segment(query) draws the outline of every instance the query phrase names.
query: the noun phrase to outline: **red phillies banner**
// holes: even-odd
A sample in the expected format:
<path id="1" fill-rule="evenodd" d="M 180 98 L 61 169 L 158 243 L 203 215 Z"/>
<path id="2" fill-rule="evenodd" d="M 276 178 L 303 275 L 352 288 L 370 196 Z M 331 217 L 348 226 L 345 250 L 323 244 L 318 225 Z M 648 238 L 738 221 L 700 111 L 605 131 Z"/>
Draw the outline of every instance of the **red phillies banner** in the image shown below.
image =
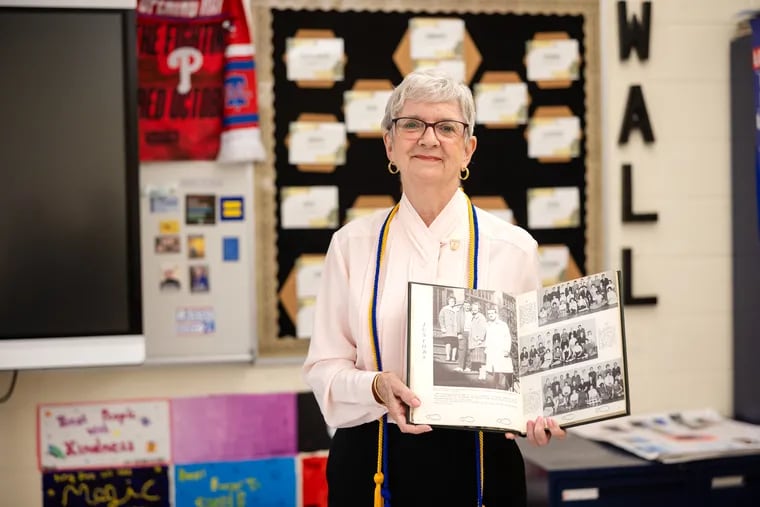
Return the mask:
<path id="1" fill-rule="evenodd" d="M 138 0 L 138 94 L 140 157 L 141 161 L 182 160 L 215 160 L 226 162 L 261 160 L 264 154 L 259 131 L 254 54 L 248 23 L 241 0 Z"/>

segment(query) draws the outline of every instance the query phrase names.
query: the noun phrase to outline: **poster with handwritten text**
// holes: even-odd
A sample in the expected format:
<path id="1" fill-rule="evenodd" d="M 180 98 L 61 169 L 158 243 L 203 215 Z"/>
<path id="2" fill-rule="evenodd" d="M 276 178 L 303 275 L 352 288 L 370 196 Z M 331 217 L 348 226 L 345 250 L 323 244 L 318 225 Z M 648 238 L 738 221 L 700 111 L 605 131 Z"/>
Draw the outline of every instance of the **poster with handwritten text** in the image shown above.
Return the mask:
<path id="1" fill-rule="evenodd" d="M 296 453 L 297 439 L 296 402 L 294 393 L 273 393 L 269 394 L 241 394 L 180 398 L 171 399 L 171 408 L 173 460 L 177 464 L 247 460 L 280 455 L 292 455 Z"/>
<path id="2" fill-rule="evenodd" d="M 148 507 L 167 507 L 171 506 L 168 473 L 168 468 L 164 466 L 137 468 L 115 468 L 91 471 L 49 472 L 43 474 L 42 482 L 43 492 L 43 507 L 113 507 L 117 506 Z"/>
<path id="3" fill-rule="evenodd" d="M 283 457 L 248 461 L 179 465 L 174 467 L 175 493 L 175 506 L 245 506 L 268 507 L 296 507 L 296 478 L 295 461 L 293 457 Z"/>
<path id="4" fill-rule="evenodd" d="M 38 461 L 41 470 L 73 470 L 153 464 L 168 464 L 171 460 L 169 410 L 169 400 L 141 400 L 135 401 L 94 402 L 77 404 L 38 405 Z"/>

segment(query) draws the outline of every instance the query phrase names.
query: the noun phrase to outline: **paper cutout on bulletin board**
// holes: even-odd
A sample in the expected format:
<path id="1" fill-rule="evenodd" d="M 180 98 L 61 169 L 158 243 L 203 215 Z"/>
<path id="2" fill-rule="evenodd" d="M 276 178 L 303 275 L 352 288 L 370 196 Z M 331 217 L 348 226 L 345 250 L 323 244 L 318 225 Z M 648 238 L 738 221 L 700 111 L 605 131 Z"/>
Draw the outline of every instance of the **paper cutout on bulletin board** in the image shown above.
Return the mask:
<path id="1" fill-rule="evenodd" d="M 414 70 L 434 69 L 446 73 L 459 82 L 465 82 L 466 66 L 463 44 L 465 31 L 465 21 L 458 17 L 414 17 L 409 20 L 408 29 L 410 36 L 410 56 L 414 65 Z"/>
<path id="2" fill-rule="evenodd" d="M 465 29 L 464 20 L 458 17 L 412 17 L 408 24 L 410 32 L 410 55 L 413 60 L 425 60 L 438 59 L 445 60 L 460 59 L 464 57 L 463 48 L 463 41 Z"/>
<path id="3" fill-rule="evenodd" d="M 527 122 L 527 112 L 531 101 L 526 82 L 522 81 L 517 73 L 512 71 L 485 71 L 479 83 L 475 83 L 475 99 L 478 122 L 488 128 L 494 129 L 505 128 L 514 128 Z"/>
<path id="4" fill-rule="evenodd" d="M 349 143 L 344 131 L 344 137 L 341 141 L 341 145 L 337 147 L 335 152 L 325 153 L 320 156 L 330 160 L 322 162 L 316 160 L 306 163 L 299 162 L 294 164 L 298 170 L 305 172 L 330 173 L 335 171 L 337 165 L 341 165 L 345 164 L 345 158 Z M 331 114 L 311 113 L 301 113 L 294 124 L 298 125 L 302 125 L 310 123 L 314 123 L 316 128 L 319 124 L 339 124 L 336 116 Z M 297 149 L 293 139 L 294 133 L 290 132 L 286 137 L 284 142 L 289 151 L 289 157 L 291 157 L 290 150 Z"/>
<path id="5" fill-rule="evenodd" d="M 41 470 L 66 470 L 111 467 L 122 467 L 147 464 L 163 464 L 171 462 L 171 453 L 169 433 L 169 402 L 165 400 L 141 400 L 135 401 L 93 402 L 78 404 L 51 404 L 38 406 L 38 462 Z"/>
<path id="6" fill-rule="evenodd" d="M 385 105 L 393 90 L 393 85 L 389 80 L 379 79 L 358 79 L 354 84 L 351 90 L 344 92 L 344 100 L 343 111 L 348 133 L 353 133 L 360 138 L 382 138 L 383 132 L 381 123 L 385 112 Z"/>
<path id="7" fill-rule="evenodd" d="M 465 65 L 464 74 L 464 80 L 465 84 L 469 84 L 482 61 L 482 56 L 467 30 L 465 28 L 462 50 Z M 412 58 L 411 49 L 411 37 L 410 30 L 408 27 L 393 54 L 393 60 L 401 74 L 404 76 L 415 70 L 416 66 L 415 62 Z"/>
<path id="8" fill-rule="evenodd" d="M 300 299 L 311 298 L 316 297 L 316 281 L 312 279 L 311 289 L 305 292 L 302 282 L 300 295 L 299 293 L 298 282 L 299 275 L 303 269 L 313 271 L 320 268 L 324 264 L 325 254 L 303 254 L 297 259 L 293 268 L 286 279 L 281 288 L 278 295 L 281 303 L 286 313 L 293 323 L 297 323 L 299 319 Z M 321 268 L 318 274 L 314 273 L 311 278 L 317 276 L 321 276 Z"/>
<path id="9" fill-rule="evenodd" d="M 538 187 L 528 189 L 527 193 L 528 201 L 527 209 L 528 213 L 528 228 L 533 230 L 538 229 L 550 229 L 573 228 L 581 225 L 580 190 L 576 187 Z"/>
<path id="10" fill-rule="evenodd" d="M 573 81 L 577 80 L 579 76 L 581 58 L 578 41 L 570 38 L 566 32 L 537 32 L 533 39 L 526 43 L 526 51 L 525 62 L 528 79 L 534 81 L 539 88 L 546 89 L 557 89 L 570 87 Z"/>
<path id="11" fill-rule="evenodd" d="M 265 456 L 295 454 L 297 442 L 296 437 L 297 428 L 295 395 L 291 393 L 276 394 L 251 394 L 219 395 L 200 397 L 176 398 L 171 401 L 171 440 L 175 464 L 180 464 L 253 459 Z"/>
<path id="12" fill-rule="evenodd" d="M 334 185 L 303 185 L 297 186 L 282 187 L 280 191 L 280 225 L 282 229 L 337 229 L 339 212 L 339 187 Z"/>
<path id="13" fill-rule="evenodd" d="M 91 507 L 99 505 L 104 507 L 119 506 L 168 507 L 172 505 L 169 486 L 168 470 L 166 466 L 135 468 L 112 468 L 88 471 L 82 470 L 67 472 L 47 472 L 43 474 L 42 484 L 43 492 L 43 507 Z"/>
<path id="14" fill-rule="evenodd" d="M 222 462 L 181 465 L 174 466 L 175 494 L 175 506 L 240 506 L 287 507 L 296 506 L 296 475 L 295 460 L 292 456 L 266 459 L 232 462 Z"/>
<path id="15" fill-rule="evenodd" d="M 309 456 L 302 456 L 300 460 L 302 484 L 302 505 L 305 507 L 328 507 L 328 493 L 326 477 L 327 457 L 327 453 Z"/>
<path id="16" fill-rule="evenodd" d="M 580 119 L 566 106 L 538 106 L 525 131 L 525 135 L 528 145 L 528 156 L 534 158 L 543 163 L 561 163 L 568 162 L 580 155 L 580 146 L 582 134 Z"/>
<path id="17" fill-rule="evenodd" d="M 347 58 L 345 50 L 340 60 L 334 63 L 334 68 L 330 69 L 331 76 L 320 79 L 319 78 L 311 79 L 304 79 L 296 80 L 296 85 L 301 88 L 332 88 L 336 81 L 342 81 L 345 66 L 347 62 Z M 316 40 L 336 39 L 335 33 L 331 30 L 327 29 L 298 29 L 294 37 L 296 45 L 306 39 L 318 39 Z M 288 62 L 287 53 L 282 56 L 287 66 L 290 66 L 292 62 Z"/>

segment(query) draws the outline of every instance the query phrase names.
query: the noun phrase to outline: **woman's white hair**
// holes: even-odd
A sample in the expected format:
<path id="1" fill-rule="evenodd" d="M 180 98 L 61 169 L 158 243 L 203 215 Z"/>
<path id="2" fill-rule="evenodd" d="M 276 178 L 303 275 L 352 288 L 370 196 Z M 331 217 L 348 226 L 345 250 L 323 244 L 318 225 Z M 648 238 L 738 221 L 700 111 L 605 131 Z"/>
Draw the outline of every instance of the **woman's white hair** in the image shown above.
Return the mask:
<path id="1" fill-rule="evenodd" d="M 449 76 L 436 70 L 423 70 L 410 72 L 394 90 L 386 105 L 384 117 L 381 124 L 385 132 L 391 131 L 392 119 L 397 117 L 403 108 L 406 101 L 414 101 L 426 103 L 457 102 L 465 121 L 468 125 L 466 138 L 473 135 L 475 119 L 475 109 L 474 100 L 470 88 L 466 85 L 453 79 Z"/>

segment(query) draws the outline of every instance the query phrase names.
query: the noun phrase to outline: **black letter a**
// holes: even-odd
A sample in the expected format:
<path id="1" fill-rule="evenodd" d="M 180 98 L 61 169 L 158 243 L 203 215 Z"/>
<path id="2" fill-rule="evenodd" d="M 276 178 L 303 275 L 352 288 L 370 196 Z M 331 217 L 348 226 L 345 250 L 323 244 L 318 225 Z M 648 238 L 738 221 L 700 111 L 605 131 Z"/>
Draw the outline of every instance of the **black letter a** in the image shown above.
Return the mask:
<path id="1" fill-rule="evenodd" d="M 626 1 L 618 1 L 618 20 L 619 42 L 619 52 L 620 60 L 624 61 L 628 59 L 632 48 L 635 47 L 640 60 L 644 61 L 648 59 L 650 26 L 651 16 L 651 2 L 647 1 L 643 2 L 642 9 L 642 23 L 640 24 L 635 14 L 632 16 L 630 24 L 627 21 L 627 12 Z"/>
<path id="2" fill-rule="evenodd" d="M 646 106 L 644 99 L 642 90 L 640 85 L 632 85 L 629 89 L 629 93 L 623 120 L 619 136 L 618 143 L 620 145 L 627 144 L 630 132 L 634 129 L 639 129 L 644 139 L 645 143 L 651 143 L 655 140 L 652 128 L 650 123 Z"/>

